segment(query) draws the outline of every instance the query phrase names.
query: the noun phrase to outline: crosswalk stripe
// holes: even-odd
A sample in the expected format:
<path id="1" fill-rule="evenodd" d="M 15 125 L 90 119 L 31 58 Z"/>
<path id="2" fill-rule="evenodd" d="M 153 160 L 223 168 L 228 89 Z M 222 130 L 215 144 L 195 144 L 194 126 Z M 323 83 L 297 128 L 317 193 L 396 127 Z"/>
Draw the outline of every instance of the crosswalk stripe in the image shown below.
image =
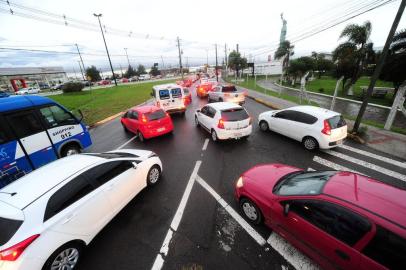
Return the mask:
<path id="1" fill-rule="evenodd" d="M 406 163 L 395 160 L 385 157 L 371 153 L 367 151 L 362 150 L 346 145 L 341 145 L 338 147 L 357 153 L 363 155 L 379 160 L 390 164 L 395 165 L 402 168 L 406 168 Z"/>
<path id="2" fill-rule="evenodd" d="M 332 150 L 324 150 L 324 152 L 328 154 L 342 159 L 356 164 L 367 168 L 387 175 L 401 180 L 406 182 L 406 175 L 401 174 L 397 172 L 390 170 L 374 164 L 343 154 Z"/>
<path id="3" fill-rule="evenodd" d="M 348 171 L 360 174 L 362 174 L 362 173 L 352 170 L 348 168 L 335 163 L 317 156 L 314 156 L 313 161 L 322 165 L 326 166 L 335 170 L 342 171 Z"/>

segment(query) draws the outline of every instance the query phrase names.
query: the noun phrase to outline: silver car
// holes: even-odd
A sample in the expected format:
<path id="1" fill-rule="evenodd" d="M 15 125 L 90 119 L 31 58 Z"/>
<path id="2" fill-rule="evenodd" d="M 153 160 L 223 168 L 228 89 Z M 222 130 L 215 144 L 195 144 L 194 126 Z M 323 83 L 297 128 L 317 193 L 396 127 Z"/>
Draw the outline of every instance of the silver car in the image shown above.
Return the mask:
<path id="1" fill-rule="evenodd" d="M 241 105 L 241 104 L 245 103 L 245 96 L 244 92 L 238 91 L 234 85 L 226 85 L 220 84 L 213 88 L 213 90 L 208 93 L 208 102 L 229 102 L 236 103 Z"/>

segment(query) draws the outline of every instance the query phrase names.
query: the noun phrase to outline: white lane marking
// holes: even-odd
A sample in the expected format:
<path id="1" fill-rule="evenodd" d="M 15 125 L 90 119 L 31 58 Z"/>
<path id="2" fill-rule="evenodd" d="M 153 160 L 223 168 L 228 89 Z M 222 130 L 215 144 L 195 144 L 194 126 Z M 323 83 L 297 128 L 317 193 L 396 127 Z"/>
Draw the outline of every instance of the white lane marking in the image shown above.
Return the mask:
<path id="1" fill-rule="evenodd" d="M 129 140 L 123 144 L 118 147 L 117 146 L 117 150 L 122 148 L 128 144 L 132 141 L 138 137 L 136 136 L 133 137 Z"/>
<path id="2" fill-rule="evenodd" d="M 207 139 L 206 137 L 204 144 L 202 148 L 202 151 L 205 151 L 207 148 L 209 141 L 208 137 Z"/>
<path id="3" fill-rule="evenodd" d="M 309 168 L 308 166 L 307 171 L 316 171 L 316 170 L 310 167 Z"/>
<path id="4" fill-rule="evenodd" d="M 320 164 L 333 169 L 335 170 L 342 171 L 348 171 L 360 174 L 363 174 L 359 172 L 352 170 L 348 168 L 335 163 L 317 156 L 314 156 L 313 161 Z M 364 173 L 363 175 L 365 175 Z"/>
<path id="5" fill-rule="evenodd" d="M 273 231 L 268 239 L 267 243 L 274 249 L 283 257 L 296 269 L 319 269 L 319 267 L 309 259 L 279 235 Z"/>
<path id="6" fill-rule="evenodd" d="M 348 161 L 356 164 L 387 175 L 400 180 L 405 181 L 406 181 L 406 176 L 388 169 L 382 167 L 362 160 L 354 158 L 350 156 L 337 152 L 330 150 L 324 150 L 324 152 L 331 155 Z"/>
<path id="7" fill-rule="evenodd" d="M 203 179 L 198 176 L 197 177 L 196 181 L 211 194 L 222 207 L 237 221 L 240 225 L 258 244 L 262 246 L 266 244 L 266 240 L 258 233 L 257 233 L 251 225 L 247 222 L 229 205 L 221 198 L 219 194 L 206 183 Z"/>
<path id="8" fill-rule="evenodd" d="M 183 215 L 185 207 L 196 179 L 198 171 L 202 162 L 199 159 L 196 163 L 187 185 L 177 210 L 173 218 L 170 226 L 160 249 L 160 253 L 157 256 L 151 269 L 154 270 L 160 270 L 164 264 L 164 260 L 162 255 L 166 256 L 169 250 L 169 246 L 174 233 L 177 230 Z"/>
<path id="9" fill-rule="evenodd" d="M 363 150 L 351 147 L 347 145 L 341 145 L 338 147 L 357 153 L 363 155 L 379 160 L 390 164 L 395 165 L 402 168 L 406 168 L 406 164 L 405 162 L 401 162 L 385 157 L 368 152 Z"/>

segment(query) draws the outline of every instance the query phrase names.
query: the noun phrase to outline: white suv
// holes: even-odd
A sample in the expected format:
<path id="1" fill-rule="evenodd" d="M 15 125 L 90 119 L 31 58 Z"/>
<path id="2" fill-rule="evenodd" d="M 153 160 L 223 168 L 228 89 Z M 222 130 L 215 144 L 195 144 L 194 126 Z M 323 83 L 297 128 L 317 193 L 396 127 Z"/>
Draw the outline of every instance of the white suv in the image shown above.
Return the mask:
<path id="1" fill-rule="evenodd" d="M 264 131 L 271 130 L 296 140 L 302 142 L 305 148 L 309 150 L 313 150 L 318 148 L 325 149 L 332 148 L 343 143 L 343 141 L 347 136 L 347 126 L 345 120 L 339 113 L 318 107 L 310 106 L 296 106 L 282 110 L 265 112 L 259 115 L 258 122 L 261 130 Z"/>
<path id="2" fill-rule="evenodd" d="M 195 120 L 196 126 L 201 126 L 210 133 L 213 141 L 229 139 L 235 139 L 246 138 L 250 135 L 252 131 L 251 118 L 245 109 L 237 104 L 226 102 L 220 102 L 218 103 L 208 104 L 201 109 L 196 111 L 195 116 Z"/>
<path id="3" fill-rule="evenodd" d="M 238 91 L 234 85 L 226 85 L 218 84 L 218 85 L 214 87 L 212 91 L 208 92 L 208 102 L 232 102 L 241 105 L 245 103 L 245 93 L 241 91 Z"/>
<path id="4" fill-rule="evenodd" d="M 162 164 L 158 156 L 151 151 L 139 150 L 122 150 L 104 153 L 94 154 L 80 154 L 67 157 L 44 166 L 23 177 L 0 190 L 0 269 L 5 270 L 15 269 L 30 270 L 73 269 L 77 264 L 83 249 L 116 214 L 146 186 L 155 184 L 160 178 L 162 170 Z"/>

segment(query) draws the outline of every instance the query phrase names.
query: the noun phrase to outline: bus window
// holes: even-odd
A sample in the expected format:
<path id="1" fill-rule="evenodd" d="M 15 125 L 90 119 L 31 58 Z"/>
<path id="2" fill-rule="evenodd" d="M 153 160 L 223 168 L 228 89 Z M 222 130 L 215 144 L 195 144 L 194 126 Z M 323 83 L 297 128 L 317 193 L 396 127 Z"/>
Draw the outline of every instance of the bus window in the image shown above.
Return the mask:
<path id="1" fill-rule="evenodd" d="M 44 119 L 49 129 L 50 128 L 64 125 L 68 125 L 77 124 L 77 120 L 69 113 L 64 110 L 58 106 L 54 105 L 46 107 L 40 109 L 40 112 Z"/>
<path id="2" fill-rule="evenodd" d="M 37 119 L 32 111 L 29 112 L 19 113 L 12 115 L 8 116 L 9 121 L 10 119 L 10 124 L 12 127 L 18 138 L 23 138 L 43 131 L 43 129 L 40 123 Z"/>
<path id="3" fill-rule="evenodd" d="M 0 145 L 1 145 L 8 142 L 12 139 L 11 134 L 10 130 L 9 132 L 8 124 L 7 126 L 5 122 L 0 116 Z"/>

